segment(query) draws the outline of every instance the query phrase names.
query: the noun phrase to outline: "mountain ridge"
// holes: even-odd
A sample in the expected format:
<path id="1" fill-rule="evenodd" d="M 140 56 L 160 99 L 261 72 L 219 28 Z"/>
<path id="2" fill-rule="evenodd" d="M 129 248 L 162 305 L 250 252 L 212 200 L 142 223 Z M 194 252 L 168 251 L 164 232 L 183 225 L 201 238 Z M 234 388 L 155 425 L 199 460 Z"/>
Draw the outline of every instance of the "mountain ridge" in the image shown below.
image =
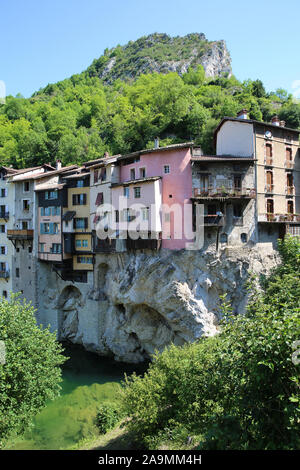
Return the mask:
<path id="1" fill-rule="evenodd" d="M 199 65 L 203 66 L 207 77 L 222 76 L 230 77 L 232 74 L 231 63 L 231 57 L 224 40 L 214 41 L 208 41 L 203 33 L 191 33 L 184 36 L 180 36 L 172 37 L 164 33 L 154 33 L 147 36 L 143 36 L 135 41 L 130 41 L 124 46 L 119 45 L 110 49 L 105 49 L 104 53 L 99 59 L 95 59 L 85 71 L 91 76 L 97 76 L 105 83 L 110 84 L 119 79 L 127 81 L 132 81 L 140 75 L 155 72 L 163 74 L 171 72 L 177 72 L 180 76 L 187 72 L 190 67 L 195 69 Z"/>

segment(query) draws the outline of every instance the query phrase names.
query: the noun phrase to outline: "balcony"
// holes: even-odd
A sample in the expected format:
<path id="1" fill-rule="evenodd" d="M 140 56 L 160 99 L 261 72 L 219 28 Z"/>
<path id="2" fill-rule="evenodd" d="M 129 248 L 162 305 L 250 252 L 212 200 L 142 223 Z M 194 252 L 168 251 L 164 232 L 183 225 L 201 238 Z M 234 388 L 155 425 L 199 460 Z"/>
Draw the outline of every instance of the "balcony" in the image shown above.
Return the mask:
<path id="1" fill-rule="evenodd" d="M 265 189 L 265 193 L 271 194 L 274 193 L 274 185 L 272 184 L 266 184 Z"/>
<path id="2" fill-rule="evenodd" d="M 216 214 L 212 215 L 204 215 L 204 226 L 214 226 L 218 227 L 220 226 L 224 226 L 226 222 L 226 220 L 225 216 L 221 216 Z"/>
<path id="3" fill-rule="evenodd" d="M 273 166 L 273 158 L 271 157 L 265 157 L 264 164 L 267 166 Z"/>
<path id="4" fill-rule="evenodd" d="M 98 238 L 97 237 L 95 241 L 94 252 L 97 253 L 108 253 L 115 252 L 116 250 L 116 239 L 113 239 L 107 238 L 103 240 Z"/>
<path id="5" fill-rule="evenodd" d="M 254 188 L 247 188 L 244 187 L 240 188 L 209 188 L 205 189 L 193 188 L 193 197 L 199 199 L 223 199 L 246 198 L 256 198 L 256 192 Z"/>
<path id="6" fill-rule="evenodd" d="M 144 239 L 140 238 L 136 240 L 130 239 L 132 238 L 127 238 L 126 241 L 126 246 L 127 250 L 149 249 L 156 251 L 160 250 L 161 246 L 161 239 Z"/>
<path id="7" fill-rule="evenodd" d="M 1 211 L 0 214 L 0 219 L 4 219 L 7 220 L 9 217 L 9 211 Z"/>
<path id="8" fill-rule="evenodd" d="M 285 168 L 288 169 L 293 169 L 294 167 L 294 162 L 291 160 L 286 160 L 284 164 Z"/>
<path id="9" fill-rule="evenodd" d="M 295 193 L 295 187 L 293 186 L 287 186 L 286 185 L 285 190 L 286 195 L 294 195 Z"/>
<path id="10" fill-rule="evenodd" d="M 34 231 L 35 230 L 23 229 L 19 229 L 21 230 L 15 229 L 13 230 L 7 230 L 7 238 L 13 240 L 29 240 L 33 239 Z"/>
<path id="11" fill-rule="evenodd" d="M 0 278 L 8 279 L 10 276 L 10 272 L 7 270 L 2 270 L 4 271 L 0 271 Z"/>
<path id="12" fill-rule="evenodd" d="M 238 216 L 233 216 L 232 222 L 234 226 L 241 226 L 245 225 L 243 223 L 243 216 L 237 217 Z"/>
<path id="13" fill-rule="evenodd" d="M 280 214 L 266 213 L 264 214 L 258 214 L 258 222 L 283 223 L 300 223 L 300 214 Z"/>

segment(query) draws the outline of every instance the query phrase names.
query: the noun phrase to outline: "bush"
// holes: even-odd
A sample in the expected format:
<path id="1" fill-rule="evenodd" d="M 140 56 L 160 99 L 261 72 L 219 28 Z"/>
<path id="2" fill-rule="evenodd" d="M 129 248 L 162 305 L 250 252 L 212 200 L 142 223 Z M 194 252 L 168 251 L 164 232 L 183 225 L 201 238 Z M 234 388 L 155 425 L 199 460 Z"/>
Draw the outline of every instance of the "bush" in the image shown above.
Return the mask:
<path id="1" fill-rule="evenodd" d="M 121 420 L 122 416 L 120 409 L 115 405 L 113 404 L 104 404 L 99 407 L 96 418 L 96 424 L 101 434 L 104 434 L 111 429 Z"/>
<path id="2" fill-rule="evenodd" d="M 292 363 L 293 342 L 300 339 L 299 276 L 299 261 L 300 245 L 299 240 L 287 238 L 279 247 L 283 262 L 265 282 L 264 291 L 257 291 L 252 284 L 252 296 L 246 315 L 234 317 L 225 303 L 226 313 L 220 334 L 212 338 L 201 339 L 196 343 L 178 347 L 172 346 L 161 354 L 157 354 L 144 378 L 135 375 L 126 379 L 122 394 L 122 401 L 125 412 L 130 417 L 127 426 L 147 443 L 156 435 L 166 429 L 176 428 L 178 422 L 192 433 L 201 436 L 201 449 L 295 449 L 300 447 L 299 429 L 300 397 L 299 365 Z"/>

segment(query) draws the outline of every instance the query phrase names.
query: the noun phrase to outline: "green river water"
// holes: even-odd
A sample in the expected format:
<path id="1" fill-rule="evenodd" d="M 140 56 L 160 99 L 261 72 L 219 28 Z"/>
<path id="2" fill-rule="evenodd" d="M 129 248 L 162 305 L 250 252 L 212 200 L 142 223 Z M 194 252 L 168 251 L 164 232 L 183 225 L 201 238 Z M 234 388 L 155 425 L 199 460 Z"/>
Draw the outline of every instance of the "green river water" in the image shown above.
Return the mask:
<path id="1" fill-rule="evenodd" d="M 47 405 L 35 418 L 33 428 L 27 431 L 23 437 L 10 442 L 8 449 L 22 450 L 41 449 L 66 449 L 74 446 L 83 439 L 90 438 L 98 435 L 94 420 L 99 404 L 111 401 L 116 401 L 118 391 L 125 372 L 129 375 L 135 371 L 142 374 L 147 366 L 130 365 L 116 362 L 111 359 L 97 356 L 78 347 L 64 344 L 65 350 L 64 354 L 70 358 L 63 367 L 63 379 L 61 396 Z"/>

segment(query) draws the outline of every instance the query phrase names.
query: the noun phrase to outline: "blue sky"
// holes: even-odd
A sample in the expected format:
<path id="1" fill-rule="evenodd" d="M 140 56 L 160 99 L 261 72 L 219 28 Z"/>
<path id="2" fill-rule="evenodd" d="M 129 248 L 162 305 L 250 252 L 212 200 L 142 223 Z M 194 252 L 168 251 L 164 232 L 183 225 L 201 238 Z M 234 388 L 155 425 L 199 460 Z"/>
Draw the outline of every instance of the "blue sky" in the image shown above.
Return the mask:
<path id="1" fill-rule="evenodd" d="M 183 35 L 194 32 L 203 32 L 209 40 L 225 39 L 232 58 L 232 66 L 234 73 L 239 80 L 260 78 L 269 92 L 281 87 L 297 94 L 298 89 L 293 88 L 293 83 L 298 80 L 300 85 L 299 36 L 300 0 L 254 0 L 250 1 L 216 0 L 84 0 L 0 0 L 0 35 L 1 43 L 0 66 L 0 80 L 5 82 L 7 95 L 21 93 L 26 97 L 45 85 L 68 77 L 85 69 L 93 60 L 101 55 L 106 47 L 112 47 L 154 32 L 164 32 L 170 35 Z"/>

